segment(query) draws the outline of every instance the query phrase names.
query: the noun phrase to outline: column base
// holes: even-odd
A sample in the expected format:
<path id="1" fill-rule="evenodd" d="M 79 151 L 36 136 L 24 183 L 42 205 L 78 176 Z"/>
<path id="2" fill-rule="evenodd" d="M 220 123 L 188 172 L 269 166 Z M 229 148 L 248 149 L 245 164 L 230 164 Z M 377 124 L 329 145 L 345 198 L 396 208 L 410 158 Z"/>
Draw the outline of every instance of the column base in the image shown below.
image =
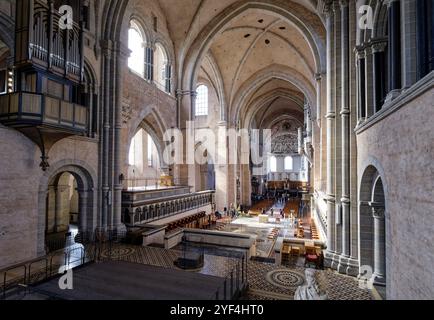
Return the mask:
<path id="1" fill-rule="evenodd" d="M 346 271 L 348 263 L 349 256 L 343 255 L 342 254 L 339 258 L 339 262 L 337 267 L 337 271 L 342 274 L 346 274 Z"/>
<path id="2" fill-rule="evenodd" d="M 379 275 L 374 273 L 372 276 L 371 280 L 373 283 L 373 284 L 381 286 L 386 286 L 386 279 L 383 275 Z"/>
<path id="3" fill-rule="evenodd" d="M 331 268 L 335 270 L 339 270 L 338 269 L 340 262 L 340 255 L 338 253 L 334 253 L 333 260 L 332 258 Z"/>
<path id="4" fill-rule="evenodd" d="M 348 256 L 343 255 L 342 257 L 341 255 L 339 262 L 338 269 L 337 269 L 339 273 L 351 276 L 357 277 L 359 274 L 359 264 L 358 260 L 356 260 Z"/>
<path id="5" fill-rule="evenodd" d="M 332 268 L 332 264 L 335 253 L 327 250 L 324 255 L 324 267 L 327 268 Z"/>

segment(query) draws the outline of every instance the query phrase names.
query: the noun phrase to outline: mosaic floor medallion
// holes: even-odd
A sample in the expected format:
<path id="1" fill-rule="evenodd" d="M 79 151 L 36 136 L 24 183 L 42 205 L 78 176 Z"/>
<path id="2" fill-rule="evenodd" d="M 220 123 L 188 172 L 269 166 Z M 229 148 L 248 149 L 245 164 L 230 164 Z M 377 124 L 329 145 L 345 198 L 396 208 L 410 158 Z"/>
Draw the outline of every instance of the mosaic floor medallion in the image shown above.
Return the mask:
<path id="1" fill-rule="evenodd" d="M 132 254 L 136 251 L 134 248 L 130 247 L 119 247 L 121 248 L 116 248 L 108 249 L 104 250 L 101 255 L 105 258 L 112 257 L 124 257 L 128 256 Z"/>
<path id="2" fill-rule="evenodd" d="M 271 284 L 280 288 L 289 289 L 298 287 L 304 284 L 305 280 L 303 275 L 297 272 L 285 269 L 277 269 L 269 272 L 266 276 L 266 280 Z"/>

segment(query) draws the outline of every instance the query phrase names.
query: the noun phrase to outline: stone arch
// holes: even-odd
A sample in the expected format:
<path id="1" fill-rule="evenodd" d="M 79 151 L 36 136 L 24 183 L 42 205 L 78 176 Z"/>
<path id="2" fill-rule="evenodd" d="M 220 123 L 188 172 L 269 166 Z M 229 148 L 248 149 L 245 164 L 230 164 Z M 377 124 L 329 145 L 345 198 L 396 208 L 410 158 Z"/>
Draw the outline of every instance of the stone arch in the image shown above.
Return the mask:
<path id="1" fill-rule="evenodd" d="M 134 13 L 129 16 L 129 23 L 134 22 L 140 30 L 139 30 L 141 34 L 145 41 L 146 45 L 151 45 L 152 43 L 152 39 L 150 31 L 149 33 L 149 28 L 145 21 L 138 15 Z"/>
<path id="2" fill-rule="evenodd" d="M 209 83 L 211 83 L 215 90 L 220 104 L 220 120 L 225 119 L 225 115 L 227 103 L 227 99 L 222 76 L 221 71 L 216 61 L 214 56 L 210 53 L 204 57 L 208 62 L 212 72 L 213 72 L 213 76 L 207 73 Z M 199 86 L 199 82 L 195 85 Z M 200 82 L 200 79 L 197 80 Z"/>
<path id="3" fill-rule="evenodd" d="M 243 14 L 246 10 L 253 9 L 260 9 L 271 12 L 276 15 L 278 15 L 296 27 L 305 37 L 312 51 L 314 57 L 317 70 L 325 70 L 325 55 L 324 44 L 319 35 L 314 31 L 312 26 L 308 25 L 302 18 L 296 15 L 287 8 L 280 7 L 270 2 L 261 1 L 239 1 L 228 7 L 225 11 L 214 17 L 210 23 L 204 28 L 190 47 L 184 63 L 183 72 L 184 79 L 183 84 L 190 88 L 194 87 L 195 77 L 203 57 L 206 53 L 215 36 L 219 34 L 229 22 Z M 191 64 L 192 60 L 195 63 Z"/>
<path id="4" fill-rule="evenodd" d="M 386 197 L 387 191 L 383 173 L 379 166 L 377 160 L 366 166 L 360 181 L 359 188 L 359 245 L 360 269 L 366 271 L 365 266 L 371 267 L 373 273 L 371 279 L 375 284 L 384 286 L 388 280 L 387 275 L 389 250 L 390 246 L 388 236 L 390 228 L 389 225 L 389 217 L 387 211 Z"/>
<path id="5" fill-rule="evenodd" d="M 304 94 L 310 104 L 314 106 L 314 100 L 316 104 L 316 93 L 315 89 L 309 81 L 301 74 L 297 71 L 285 66 L 274 65 L 274 66 L 264 69 L 251 76 L 239 89 L 239 93 L 231 104 L 230 115 L 230 119 L 233 119 L 235 123 L 240 120 L 240 116 L 244 106 L 246 105 L 250 96 L 259 88 L 272 79 L 277 79 L 286 81 L 292 84 Z"/>
<path id="6" fill-rule="evenodd" d="M 79 195 L 80 221 L 80 226 L 79 230 L 83 232 L 95 230 L 96 227 L 106 224 L 106 222 L 102 221 L 103 217 L 97 215 L 97 196 L 96 187 L 97 176 L 93 169 L 86 163 L 82 161 L 69 159 L 65 159 L 51 165 L 48 170 L 44 173 L 39 182 L 38 205 L 38 223 L 37 246 L 37 251 L 38 255 L 45 255 L 45 248 L 46 204 L 46 197 L 50 183 L 58 179 L 61 174 L 66 172 L 71 174 L 76 179 Z"/>
<path id="7" fill-rule="evenodd" d="M 178 74 L 184 77 L 180 81 L 182 88 L 192 91 L 195 86 L 195 84 L 201 63 L 214 39 L 225 27 L 229 23 L 241 15 L 247 10 L 252 9 L 260 9 L 271 12 L 277 15 L 297 28 L 305 38 L 312 52 L 317 73 L 322 73 L 326 66 L 325 43 L 319 34 L 314 30 L 313 26 L 307 24 L 305 19 L 303 19 L 292 12 L 287 8 L 277 6 L 270 1 L 249 1 L 243 0 L 235 3 L 219 14 L 203 29 L 186 51 L 187 53 L 185 57 L 181 57 L 180 61 L 182 62 Z"/>
<path id="8" fill-rule="evenodd" d="M 154 46 L 158 44 L 162 47 L 165 53 L 167 59 L 167 63 L 173 66 L 174 68 L 175 62 L 175 54 L 173 48 L 162 36 L 158 35 L 157 35 L 154 41 Z"/>
<path id="9" fill-rule="evenodd" d="M 150 126 L 147 121 L 142 121 L 140 125 L 141 128 L 147 132 L 151 137 L 156 145 L 159 156 L 161 168 L 165 166 L 163 154 L 165 145 L 161 137 L 161 135 L 156 132 L 155 129 Z"/>
<path id="10" fill-rule="evenodd" d="M 249 108 L 245 115 L 246 115 L 244 119 L 239 119 L 242 125 L 245 124 L 247 128 L 253 128 L 256 113 L 259 112 L 260 107 L 266 105 L 270 103 L 274 100 L 278 98 L 284 98 L 289 100 L 293 102 L 300 107 L 300 111 L 303 111 L 303 101 L 296 98 L 287 90 L 277 89 L 279 90 L 274 90 L 263 95 L 254 100 L 253 102 L 245 106 Z M 263 118 L 259 124 L 257 124 L 259 129 L 262 127 L 262 123 L 264 119 Z M 298 122 L 301 122 L 292 116 L 291 117 Z M 300 123 L 300 127 L 304 125 Z M 244 112 L 239 113 L 244 114 Z"/>
<path id="11" fill-rule="evenodd" d="M 14 55 L 15 42 L 14 37 L 15 32 L 14 31 L 14 24 L 10 17 L 4 16 L 6 15 L 0 12 L 0 32 L 1 36 L 0 38 L 5 44 L 8 48 L 11 56 L 13 57 Z"/>
<path id="12" fill-rule="evenodd" d="M 387 6 L 388 5 L 383 2 L 376 1 L 376 5 L 373 24 L 374 28 L 372 33 L 374 38 L 378 38 L 387 36 L 387 24 L 388 20 L 387 11 Z"/>

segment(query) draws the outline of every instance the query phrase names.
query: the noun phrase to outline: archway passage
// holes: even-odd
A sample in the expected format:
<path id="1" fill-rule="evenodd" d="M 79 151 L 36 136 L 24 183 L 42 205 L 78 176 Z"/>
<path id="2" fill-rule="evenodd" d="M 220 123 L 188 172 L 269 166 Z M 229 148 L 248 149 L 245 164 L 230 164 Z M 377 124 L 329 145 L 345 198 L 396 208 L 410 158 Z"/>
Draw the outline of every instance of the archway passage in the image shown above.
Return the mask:
<path id="1" fill-rule="evenodd" d="M 371 279 L 374 285 L 378 286 L 378 290 L 385 298 L 386 274 L 386 220 L 385 215 L 386 211 L 386 205 L 383 180 L 378 171 L 375 167 L 371 166 L 365 170 L 360 187 L 360 202 L 359 206 L 360 214 L 360 223 L 359 227 L 360 239 L 360 267 L 362 271 L 370 273 Z"/>
<path id="2" fill-rule="evenodd" d="M 50 182 L 46 196 L 46 207 L 45 240 L 47 253 L 75 245 L 75 239 L 81 229 L 80 220 L 83 218 L 80 212 L 80 196 L 78 192 L 78 184 L 74 175 L 68 172 L 62 172 L 54 177 Z"/>

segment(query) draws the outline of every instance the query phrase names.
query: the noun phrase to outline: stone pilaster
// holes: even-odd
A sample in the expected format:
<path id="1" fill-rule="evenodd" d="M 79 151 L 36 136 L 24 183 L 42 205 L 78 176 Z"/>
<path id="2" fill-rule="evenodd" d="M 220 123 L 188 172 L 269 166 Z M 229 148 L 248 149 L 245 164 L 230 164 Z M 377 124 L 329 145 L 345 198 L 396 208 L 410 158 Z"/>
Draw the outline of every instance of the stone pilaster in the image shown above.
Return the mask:
<path id="1" fill-rule="evenodd" d="M 386 281 L 385 250 L 385 219 L 384 210 L 385 212 L 384 204 L 382 204 L 371 202 L 369 204 L 372 210 L 374 221 L 374 273 L 372 277 L 373 283 L 384 285 Z"/>
<path id="2" fill-rule="evenodd" d="M 341 39 L 342 55 L 342 74 L 341 111 L 340 111 L 342 126 L 342 182 L 342 195 L 341 199 L 342 207 L 342 254 L 338 268 L 340 272 L 345 273 L 347 268 L 346 261 L 350 256 L 350 233 L 351 229 L 350 220 L 350 117 L 349 94 L 349 12 L 348 1 L 340 1 L 341 9 L 341 19 L 342 25 L 341 29 L 342 35 Z"/>
<path id="3" fill-rule="evenodd" d="M 129 55 L 129 49 L 120 42 L 117 42 L 116 53 L 115 84 L 116 92 L 113 106 L 114 108 L 114 148 L 112 152 L 114 153 L 113 178 L 114 203 L 113 204 L 113 228 L 119 231 L 125 231 L 126 227 L 122 222 L 122 192 L 123 188 L 121 176 L 122 176 L 122 165 L 121 160 L 122 148 L 121 144 L 122 124 L 122 95 L 123 91 L 122 70 L 127 64 L 127 59 Z"/>
<path id="4" fill-rule="evenodd" d="M 357 82 L 357 95 L 358 103 L 357 101 L 358 109 L 358 125 L 359 125 L 366 121 L 367 117 L 366 116 L 366 67 L 365 69 L 366 63 L 366 57 L 365 53 L 364 48 L 360 47 L 355 48 L 356 60 Z"/>
<path id="5" fill-rule="evenodd" d="M 388 90 L 389 92 L 386 101 L 390 101 L 397 97 L 400 93 L 402 87 L 401 78 L 401 24 L 400 1 L 396 0 L 389 0 L 387 4 L 388 6 L 388 49 L 389 55 L 388 59 L 389 73 L 389 84 Z"/>
<path id="6" fill-rule="evenodd" d="M 365 48 L 365 105 L 365 115 L 368 120 L 374 113 L 374 97 L 373 90 L 374 76 L 372 70 L 373 63 L 373 59 L 372 48 L 370 43 L 368 43 Z"/>
<path id="7" fill-rule="evenodd" d="M 325 254 L 325 266 L 331 266 L 335 251 L 335 243 L 334 239 L 335 235 L 335 204 L 336 200 L 334 180 L 335 174 L 335 161 L 334 163 L 335 150 L 334 146 L 336 114 L 333 97 L 334 95 L 334 63 L 333 59 L 334 39 L 334 13 L 332 9 L 332 3 L 330 0 L 325 7 L 326 28 L 327 36 L 326 43 L 327 41 L 327 112 L 326 116 L 327 136 L 327 208 L 327 250 Z"/>
<path id="8" fill-rule="evenodd" d="M 229 197 L 228 196 L 229 187 L 228 182 L 229 169 L 228 162 L 228 151 L 226 143 L 227 128 L 227 124 L 224 120 L 218 123 L 218 128 L 217 133 L 218 137 L 217 153 L 218 157 L 215 165 L 216 179 L 216 206 L 218 211 L 222 211 L 224 207 L 229 207 L 228 201 Z"/>
<path id="9" fill-rule="evenodd" d="M 342 251 L 342 228 L 341 209 L 342 205 L 340 200 L 340 196 L 342 191 L 342 146 L 341 142 L 342 138 L 341 113 L 342 77 L 342 51 L 343 49 L 341 44 L 342 34 L 342 22 L 341 11 L 339 1 L 335 1 L 333 4 L 334 18 L 334 93 L 333 100 L 334 104 L 335 120 L 334 147 L 334 172 L 335 176 L 334 183 L 334 190 L 336 206 L 334 210 L 338 209 L 340 211 L 335 211 L 336 218 L 334 239 L 335 243 L 335 255 L 333 259 L 332 267 L 337 270 L 339 263 L 340 255 Z"/>

